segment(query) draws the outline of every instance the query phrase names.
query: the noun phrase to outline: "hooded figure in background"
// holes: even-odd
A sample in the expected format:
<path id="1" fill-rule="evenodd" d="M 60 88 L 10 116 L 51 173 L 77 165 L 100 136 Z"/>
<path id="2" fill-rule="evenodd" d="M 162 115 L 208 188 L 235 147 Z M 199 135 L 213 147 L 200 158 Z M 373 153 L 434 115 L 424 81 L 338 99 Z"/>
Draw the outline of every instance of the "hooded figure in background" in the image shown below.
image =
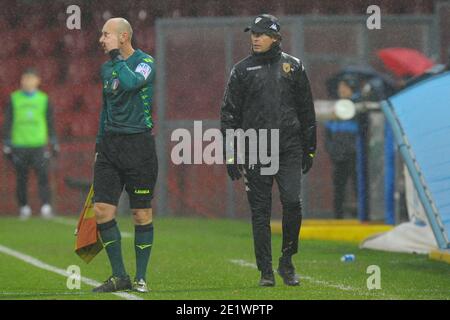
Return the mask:
<path id="1" fill-rule="evenodd" d="M 354 118 L 350 120 L 334 120 L 325 122 L 326 134 L 326 149 L 330 156 L 333 166 L 333 175 L 334 197 L 333 201 L 335 217 L 338 219 L 342 219 L 344 215 L 344 210 L 343 206 L 345 199 L 347 182 L 352 179 L 352 188 L 356 197 L 357 193 L 356 158 L 357 158 L 357 138 L 360 125 L 357 119 Z M 345 75 L 337 82 L 337 94 L 339 99 L 348 99 L 353 102 L 357 102 L 361 100 L 361 95 L 360 84 L 357 78 L 352 75 Z"/>

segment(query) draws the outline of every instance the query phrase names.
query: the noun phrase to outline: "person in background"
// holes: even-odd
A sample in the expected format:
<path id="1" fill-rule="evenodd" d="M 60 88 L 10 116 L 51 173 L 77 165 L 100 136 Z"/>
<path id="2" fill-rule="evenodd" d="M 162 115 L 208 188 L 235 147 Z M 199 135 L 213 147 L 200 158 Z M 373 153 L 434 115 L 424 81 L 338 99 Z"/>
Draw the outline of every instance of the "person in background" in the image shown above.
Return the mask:
<path id="1" fill-rule="evenodd" d="M 29 169 L 32 168 L 36 173 L 38 182 L 39 196 L 42 204 L 40 212 L 42 217 L 50 219 L 53 215 L 51 204 L 51 195 L 48 176 L 48 165 L 51 155 L 57 156 L 59 149 L 53 123 L 53 110 L 47 94 L 39 89 L 40 79 L 38 72 L 32 68 L 25 70 L 21 77 L 21 88 L 10 95 L 10 100 L 5 109 L 3 154 L 12 161 L 16 172 L 16 193 L 19 206 L 20 217 L 24 219 L 29 218 L 33 213 L 28 203 L 27 192 Z M 52 153 L 48 148 L 49 143 Z"/>
<path id="2" fill-rule="evenodd" d="M 325 125 L 326 129 L 326 149 L 329 154 L 333 164 L 334 208 L 335 217 L 342 220 L 344 213 L 343 205 L 345 200 L 347 182 L 350 178 L 353 184 L 352 189 L 357 196 L 356 155 L 356 147 L 358 130 L 359 130 L 357 119 L 350 120 L 337 120 L 327 121 Z M 348 75 L 343 77 L 338 83 L 337 91 L 339 99 L 348 99 L 354 102 L 359 101 L 359 81 L 353 76 Z"/>

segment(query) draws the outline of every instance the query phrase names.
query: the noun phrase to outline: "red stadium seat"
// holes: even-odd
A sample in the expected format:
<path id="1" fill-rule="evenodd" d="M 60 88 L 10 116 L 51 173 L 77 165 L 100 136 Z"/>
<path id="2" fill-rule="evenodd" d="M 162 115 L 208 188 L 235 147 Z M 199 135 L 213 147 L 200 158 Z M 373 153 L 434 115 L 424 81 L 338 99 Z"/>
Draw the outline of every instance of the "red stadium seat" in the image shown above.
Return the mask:
<path id="1" fill-rule="evenodd" d="M 155 28 L 151 27 L 150 28 L 142 29 L 136 29 L 133 36 L 135 43 L 137 48 L 139 48 L 145 52 L 149 53 L 150 55 L 155 56 L 155 36 L 154 29 Z"/>
<path id="2" fill-rule="evenodd" d="M 91 113 L 87 113 L 81 112 L 79 113 L 74 113 L 73 118 L 70 124 L 71 135 L 76 138 L 78 137 L 81 138 L 95 137 L 98 130 L 99 114 Z"/>
<path id="3" fill-rule="evenodd" d="M 99 81 L 101 65 L 103 61 L 96 57 L 88 58 L 74 59 L 70 61 L 67 65 L 66 76 L 66 82 L 71 84 L 78 85 L 84 85 L 95 82 Z"/>
<path id="4" fill-rule="evenodd" d="M 9 103 L 11 93 L 17 89 L 19 87 L 15 86 L 8 86 L 10 87 L 4 86 L 0 86 L 0 108 L 2 115 L 3 113 L 4 107 L 5 107 L 7 103 Z"/>
<path id="5" fill-rule="evenodd" d="M 85 32 L 78 30 L 68 30 L 62 37 L 63 49 L 66 54 L 71 56 L 88 55 L 97 45 L 100 49 L 98 42 L 99 34 L 97 39 L 95 32 Z"/>
<path id="6" fill-rule="evenodd" d="M 61 71 L 59 61 L 53 58 L 44 58 L 38 59 L 31 57 L 24 57 L 20 58 L 4 59 L 0 65 L 0 84 L 7 86 L 14 86 L 19 87 L 21 74 L 28 68 L 35 68 L 41 77 L 43 87 L 45 86 L 51 85 L 58 82 Z"/>
<path id="7" fill-rule="evenodd" d="M 59 86 L 55 87 L 51 87 L 48 91 L 49 96 L 52 103 L 54 107 L 54 114 L 61 113 L 69 113 L 74 111 L 75 107 L 75 96 L 73 92 L 70 87 L 64 86 Z"/>
<path id="8" fill-rule="evenodd" d="M 54 116 L 54 124 L 57 136 L 59 141 L 66 141 L 72 137 L 71 129 L 71 125 L 73 117 L 72 113 L 66 112 L 68 113 L 55 113 Z"/>
<path id="9" fill-rule="evenodd" d="M 45 10 L 45 9 L 41 7 L 39 8 L 38 6 L 34 8 L 27 6 L 24 11 L 24 17 L 22 25 L 24 29 L 29 31 L 30 32 L 40 33 L 41 32 L 47 28 L 48 28 L 48 17 L 45 16 L 45 14 L 36 14 L 38 9 L 39 10 Z M 35 32 L 38 31 L 40 32 Z"/>
<path id="10" fill-rule="evenodd" d="M 66 82 L 73 84 L 83 84 L 91 82 L 93 77 L 93 73 L 91 67 L 86 59 L 75 59 L 69 62 L 66 77 Z"/>
<path id="11" fill-rule="evenodd" d="M 7 20 L 7 18 L 3 13 L 0 17 L 0 30 L 6 30 L 10 29 L 10 26 Z"/>
<path id="12" fill-rule="evenodd" d="M 102 91 L 101 84 L 97 83 L 91 83 L 93 84 L 88 84 L 78 88 L 77 95 L 82 101 L 81 111 L 85 112 L 94 113 L 99 113 L 102 107 Z"/>
<path id="13" fill-rule="evenodd" d="M 42 59 L 33 60 L 34 64 L 40 75 L 42 84 L 46 86 L 59 83 L 61 77 L 61 73 L 60 60 L 53 58 L 40 58 Z"/>
<path id="14" fill-rule="evenodd" d="M 53 54 L 58 44 L 60 33 L 59 31 L 49 30 L 44 29 L 44 30 L 35 33 L 31 33 L 27 40 L 29 44 L 29 54 L 33 56 L 42 57 L 46 57 Z"/>
<path id="15" fill-rule="evenodd" d="M 19 86 L 19 80 L 21 75 L 22 69 L 21 67 L 22 65 L 19 59 L 15 58 L 12 58 L 8 59 L 4 59 L 0 64 L 0 81 L 1 85 L 8 86 Z"/>
<path id="16" fill-rule="evenodd" d="M 17 55 L 22 45 L 21 37 L 21 33 L 17 32 L 13 30 L 0 29 L 0 39 L 2 39 L 2 43 L 0 47 L 0 58 L 9 58 Z"/>

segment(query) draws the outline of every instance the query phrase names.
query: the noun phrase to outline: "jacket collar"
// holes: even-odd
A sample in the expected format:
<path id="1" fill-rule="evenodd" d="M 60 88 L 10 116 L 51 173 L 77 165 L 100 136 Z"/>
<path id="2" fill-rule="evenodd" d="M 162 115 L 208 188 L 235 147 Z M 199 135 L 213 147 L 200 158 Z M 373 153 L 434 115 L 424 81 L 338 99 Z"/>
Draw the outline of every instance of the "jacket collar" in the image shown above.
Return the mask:
<path id="1" fill-rule="evenodd" d="M 281 56 L 282 50 L 281 52 L 281 47 L 279 43 L 275 43 L 268 51 L 261 53 L 257 53 L 252 51 L 252 55 L 257 62 L 257 63 L 264 64 L 270 64 L 275 62 L 279 60 Z"/>

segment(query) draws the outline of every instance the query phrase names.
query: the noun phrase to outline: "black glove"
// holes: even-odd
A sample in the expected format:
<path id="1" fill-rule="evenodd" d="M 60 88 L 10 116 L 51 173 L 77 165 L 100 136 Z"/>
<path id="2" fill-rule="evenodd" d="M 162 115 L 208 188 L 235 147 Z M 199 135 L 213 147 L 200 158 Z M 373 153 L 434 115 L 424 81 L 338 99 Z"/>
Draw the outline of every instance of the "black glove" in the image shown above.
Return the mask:
<path id="1" fill-rule="evenodd" d="M 95 147 L 95 151 L 94 162 L 98 161 L 97 160 L 98 155 L 100 151 L 100 146 L 99 142 L 96 142 Z"/>
<path id="2" fill-rule="evenodd" d="M 6 145 L 4 145 L 3 148 L 3 154 L 8 160 L 12 160 L 12 158 L 13 154 L 12 149 L 10 146 Z"/>
<path id="3" fill-rule="evenodd" d="M 227 145 L 226 142 L 226 136 L 224 133 L 223 142 L 223 154 L 228 174 L 232 181 L 233 180 L 239 180 L 242 176 L 241 172 L 242 170 L 243 165 L 238 163 L 236 156 L 237 152 L 236 149 L 237 141 L 235 140 L 234 144 Z"/>
<path id="4" fill-rule="evenodd" d="M 303 154 L 302 165 L 302 173 L 305 174 L 312 168 L 313 163 L 314 153 L 305 153 Z"/>
<path id="5" fill-rule="evenodd" d="M 303 136 L 303 142 L 304 140 L 303 146 L 302 169 L 302 173 L 305 174 L 310 170 L 313 164 L 313 159 L 315 155 L 316 147 L 317 143 L 316 138 L 316 126 L 315 124 L 310 126 L 304 131 Z"/>
<path id="6" fill-rule="evenodd" d="M 232 159 L 228 159 L 226 164 L 227 170 L 229 176 L 233 181 L 235 180 L 239 180 L 242 176 L 241 172 L 242 166 L 243 165 L 234 163 L 234 158 L 230 158 Z"/>

